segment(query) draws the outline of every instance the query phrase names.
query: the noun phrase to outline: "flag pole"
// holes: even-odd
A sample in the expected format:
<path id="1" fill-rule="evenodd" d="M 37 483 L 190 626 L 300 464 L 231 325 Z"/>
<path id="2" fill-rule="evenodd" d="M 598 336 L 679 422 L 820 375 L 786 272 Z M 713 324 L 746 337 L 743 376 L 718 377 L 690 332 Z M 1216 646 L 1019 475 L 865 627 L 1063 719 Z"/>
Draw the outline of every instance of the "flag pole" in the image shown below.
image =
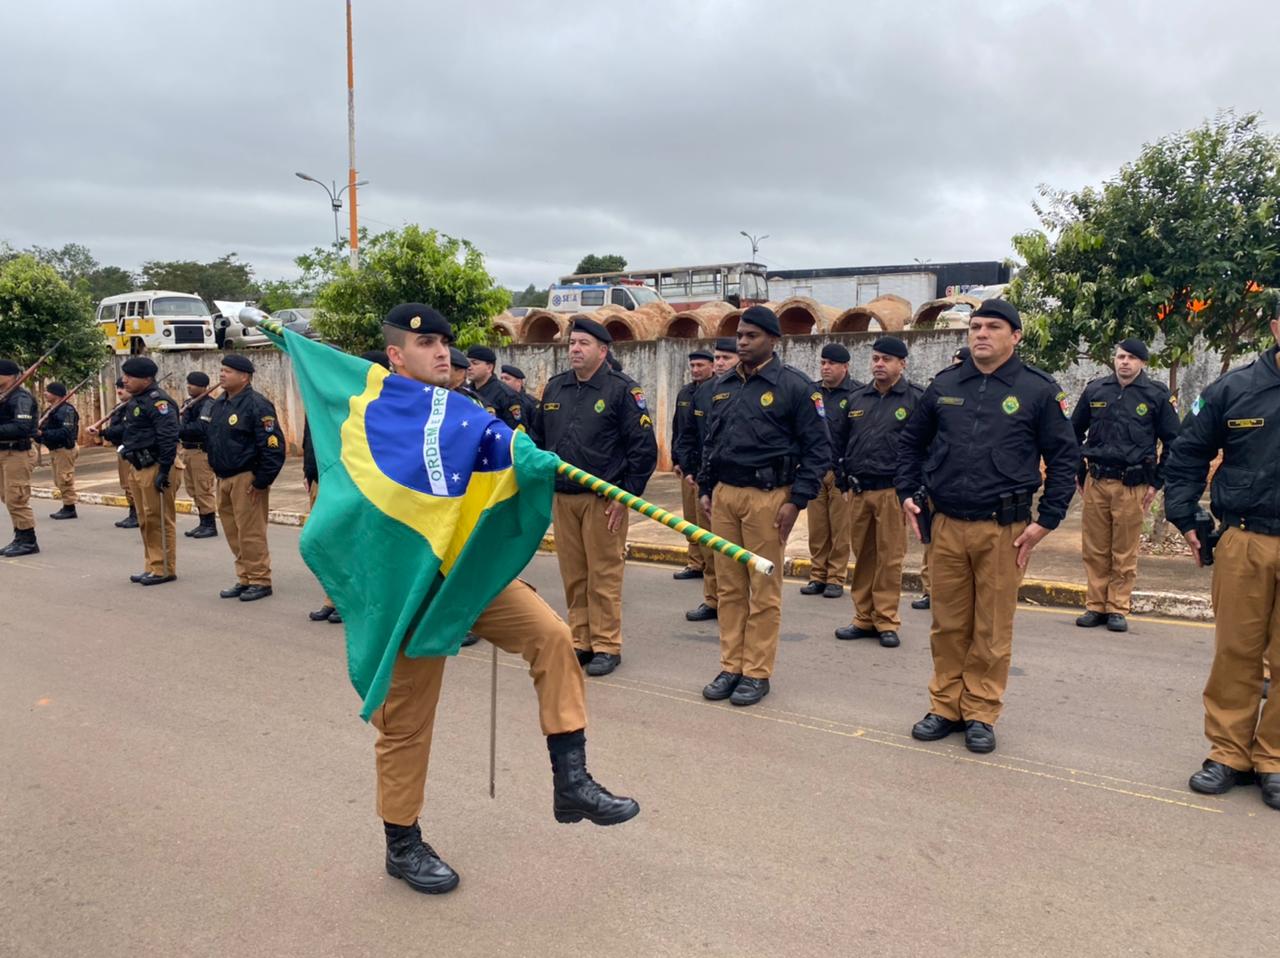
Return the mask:
<path id="1" fill-rule="evenodd" d="M 497 708 L 496 702 L 498 670 L 498 646 L 493 643 L 492 648 L 491 681 L 491 715 L 490 738 L 489 794 L 491 799 L 495 798 L 496 762 L 496 730 Z"/>
<path id="2" fill-rule="evenodd" d="M 559 475 L 613 501 L 620 502 L 627 507 L 682 534 L 688 539 L 742 564 L 763 575 L 771 575 L 774 570 L 773 561 L 758 555 L 658 506 L 567 463 L 561 462 L 557 469 Z"/>

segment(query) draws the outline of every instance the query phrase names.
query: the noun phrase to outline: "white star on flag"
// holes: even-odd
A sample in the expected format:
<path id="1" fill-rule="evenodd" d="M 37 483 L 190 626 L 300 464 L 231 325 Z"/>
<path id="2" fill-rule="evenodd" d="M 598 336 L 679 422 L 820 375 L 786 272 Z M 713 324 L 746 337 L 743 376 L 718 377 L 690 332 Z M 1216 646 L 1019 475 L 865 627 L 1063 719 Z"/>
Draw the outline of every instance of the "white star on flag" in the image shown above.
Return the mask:
<path id="1" fill-rule="evenodd" d="M 459 482 L 461 478 L 459 474 L 453 473 L 451 477 L 451 480 L 456 483 Z"/>
<path id="2" fill-rule="evenodd" d="M 469 427 L 469 421 L 464 419 L 461 423 L 461 427 L 465 428 Z"/>

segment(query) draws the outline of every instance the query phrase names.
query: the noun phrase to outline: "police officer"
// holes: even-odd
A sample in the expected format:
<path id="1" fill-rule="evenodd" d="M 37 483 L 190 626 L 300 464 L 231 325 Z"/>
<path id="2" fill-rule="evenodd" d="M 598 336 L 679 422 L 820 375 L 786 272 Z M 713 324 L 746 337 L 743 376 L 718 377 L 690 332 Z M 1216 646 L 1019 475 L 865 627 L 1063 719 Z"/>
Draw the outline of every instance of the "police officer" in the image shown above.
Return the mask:
<path id="1" fill-rule="evenodd" d="M 848 408 L 851 396 L 863 385 L 849 376 L 850 355 L 847 348 L 837 342 L 823 345 L 820 355 L 820 386 L 832 451 L 832 467 L 824 477 L 818 494 L 807 508 L 811 568 L 809 582 L 800 589 L 801 594 L 838 598 L 843 594 L 850 552 L 850 503 L 837 486 L 837 478 L 848 432 Z"/>
<path id="2" fill-rule="evenodd" d="M 483 405 L 489 414 L 497 417 L 513 429 L 527 425 L 524 416 L 524 408 L 517 395 L 495 375 L 496 354 L 491 348 L 481 345 L 476 345 L 469 348 L 466 354 L 470 365 L 468 377 L 471 387 L 480 398 Z"/>
<path id="3" fill-rule="evenodd" d="M 1110 631 L 1124 632 L 1137 570 L 1138 551 L 1144 516 L 1163 483 L 1162 468 L 1179 429 L 1178 415 L 1168 388 L 1145 375 L 1149 347 L 1138 339 L 1126 339 L 1115 348 L 1113 374 L 1089 382 L 1071 416 L 1077 438 L 1083 445 L 1084 462 L 1078 479 L 1083 493 L 1082 555 L 1087 577 L 1086 612 L 1075 620 L 1077 626 L 1089 628 L 1105 624 Z M 1163 447 L 1159 463 L 1156 458 L 1157 439 Z"/>
<path id="4" fill-rule="evenodd" d="M 779 636 L 783 548 L 801 510 L 815 497 L 832 460 L 821 392 L 797 369 L 784 365 L 775 351 L 781 332 L 776 314 L 765 306 L 750 306 L 740 317 L 737 333 L 738 367 L 715 381 L 710 425 L 698 481 L 705 508 L 711 515 L 713 531 L 774 562 L 774 571 L 770 577 L 751 572 L 744 566 L 717 553 L 721 671 L 701 693 L 709 700 L 728 699 L 737 706 L 754 705 L 769 693 Z"/>
<path id="5" fill-rule="evenodd" d="M 657 463 L 657 447 L 643 389 L 625 376 L 610 369 L 605 362 L 611 336 L 600 323 L 578 314 L 569 328 L 569 370 L 549 379 L 531 435 L 538 445 L 574 465 L 636 495 L 641 495 Z M 575 649 L 588 674 L 598 677 L 614 671 L 622 660 L 621 607 L 628 511 L 621 503 L 609 501 L 574 483 L 557 478 L 553 507 L 555 540 Z"/>
<path id="6" fill-rule="evenodd" d="M 273 594 L 267 534 L 270 488 L 284 464 L 285 448 L 273 404 L 251 387 L 255 367 L 247 357 L 233 353 L 223 357 L 219 377 L 224 394 L 215 401 L 207 429 L 207 446 L 210 466 L 218 477 L 219 512 L 228 544 L 235 558 L 237 583 L 219 593 L 222 598 L 237 598 L 242 602 L 254 601 Z"/>
<path id="7" fill-rule="evenodd" d="M 44 425 L 39 431 L 39 440 L 50 450 L 52 471 L 56 487 L 60 493 L 61 509 L 49 515 L 53 520 L 78 519 L 76 507 L 78 497 L 75 482 L 75 470 L 78 457 L 79 415 L 73 403 L 61 401 L 68 395 L 64 383 L 52 382 L 45 388 L 45 399 L 50 408 Z"/>
<path id="8" fill-rule="evenodd" d="M 88 434 L 101 439 L 118 450 L 123 442 L 125 408 L 131 397 L 124 385 L 124 380 L 122 376 L 116 380 L 115 388 L 116 406 L 110 416 L 108 423 L 101 431 L 92 426 L 87 429 Z M 119 482 L 128 505 L 128 514 L 122 519 L 113 524 L 119 528 L 138 528 L 136 505 L 134 501 L 129 476 L 131 468 L 126 460 L 117 452 L 116 462 Z"/>
<path id="9" fill-rule="evenodd" d="M 130 577 L 132 581 L 149 587 L 176 579 L 176 525 L 175 505 L 176 487 L 169 476 L 176 462 L 179 430 L 177 403 L 154 382 L 158 366 L 148 357 L 133 356 L 121 365 L 125 387 L 132 397 L 124 409 L 121 456 L 130 463 L 130 483 L 139 521 L 145 556 L 145 571 Z"/>
<path id="10" fill-rule="evenodd" d="M 587 770 L 585 751 L 586 710 L 582 671 L 575 661 L 569 628 L 527 584 L 515 579 L 496 597 L 474 623 L 472 630 L 505 651 L 522 655 L 528 664 L 538 698 L 541 730 L 546 737 L 553 773 L 553 811 L 558 822 L 571 823 L 586 819 L 601 826 L 621 823 L 639 814 L 639 806 L 633 799 L 615 796 L 595 782 Z M 458 886 L 458 876 L 422 838 L 418 820 L 422 807 L 436 711 L 447 659 L 443 657 L 408 657 L 401 651 L 396 660 L 384 706 L 373 714 L 372 723 L 376 728 L 377 810 L 385 825 L 387 873 L 424 893 L 444 893 Z M 428 306 L 413 303 L 397 306 L 385 317 L 383 329 L 393 371 L 431 386 L 445 387 L 449 378 L 448 346 L 453 334 L 449 322 Z M 421 434 L 406 436 L 406 442 L 421 443 Z"/>
<path id="11" fill-rule="evenodd" d="M 911 729 L 913 738 L 931 742 L 963 729 L 967 749 L 989 753 L 996 745 L 993 727 L 1000 714 L 1009 671 L 1017 593 L 1033 548 L 1063 520 L 1073 493 L 1079 451 L 1067 411 L 1067 398 L 1050 375 L 1021 362 L 1014 350 L 1021 339 L 1021 318 L 1015 307 L 1001 299 L 987 299 L 971 314 L 969 332 L 970 359 L 937 374 L 901 433 L 896 487 L 909 521 L 918 536 L 921 508 L 913 498 L 923 487 L 932 503 L 931 581 L 933 618 L 931 644 L 934 667 L 930 712 Z M 1047 467 L 1037 520 L 1032 522 L 1031 499 L 1041 483 L 1040 459 Z"/>
<path id="12" fill-rule="evenodd" d="M 902 567 L 907 545 L 904 519 L 894 485 L 900 432 L 916 409 L 924 390 L 906 380 L 908 349 L 906 343 L 897 337 L 882 336 L 873 343 L 871 358 L 871 383 L 852 393 L 844 419 L 850 424 L 839 483 L 850 501 L 850 532 L 855 561 L 852 586 L 854 613 L 852 625 L 835 629 L 836 639 L 878 638 L 881 647 L 896 648 L 899 644 Z"/>
<path id="13" fill-rule="evenodd" d="M 216 517 L 216 477 L 209 463 L 206 445 L 208 427 L 214 403 L 209 386 L 210 378 L 205 372 L 193 371 L 187 375 L 187 400 L 180 409 L 179 437 L 183 450 L 186 492 L 191 496 L 200 524 L 184 533 L 186 537 L 201 539 L 217 536 Z"/>
<path id="14" fill-rule="evenodd" d="M 0 395 L 7 394 L 0 406 L 0 487 L 4 494 L 4 501 L 14 529 L 14 538 L 0 553 L 2 557 L 13 558 L 35 554 L 40 552 L 36 536 L 34 514 L 30 506 L 31 452 L 37 421 L 35 399 L 23 386 L 14 386 L 23 372 L 16 362 L 0 358 Z"/>
<path id="15" fill-rule="evenodd" d="M 681 457 L 693 468 L 687 471 L 682 482 L 696 490 L 710 417 L 713 396 L 716 392 L 715 384 L 718 378 L 735 368 L 739 362 L 736 337 L 721 337 L 716 340 L 713 355 L 712 377 L 700 384 L 693 397 L 693 412 L 694 432 L 682 435 L 682 441 L 690 446 L 681 453 Z M 688 621 L 704 621 L 718 618 L 718 585 L 715 562 L 715 551 L 701 545 L 703 564 L 703 600 L 697 607 L 684 613 Z M 709 512 L 703 508 L 702 496 L 698 496 L 697 523 L 704 528 L 711 529 L 712 521 Z"/>
<path id="16" fill-rule="evenodd" d="M 672 439 L 673 472 L 681 488 L 683 517 L 688 521 L 698 523 L 697 490 L 695 485 L 685 481 L 686 476 L 696 476 L 697 470 L 696 453 L 700 453 L 697 443 L 697 432 L 693 414 L 693 396 L 698 387 L 712 376 L 714 357 L 710 349 L 700 348 L 688 353 L 688 362 L 691 379 L 677 393 L 671 433 Z M 688 544 L 686 566 L 672 575 L 677 580 L 704 578 L 703 548 L 690 540 Z"/>
<path id="17" fill-rule="evenodd" d="M 929 560 L 930 544 L 925 543 L 923 550 L 920 574 L 921 587 L 922 593 L 920 597 L 912 601 L 911 607 L 916 610 L 928 610 L 931 606 L 929 590 L 930 592 Z M 970 355 L 969 346 L 962 346 L 953 354 L 951 366 L 958 365 L 968 359 Z"/>
<path id="18" fill-rule="evenodd" d="M 1259 782 L 1264 803 L 1280 810 L 1280 699 L 1262 699 L 1266 663 L 1273 673 L 1280 662 L 1280 634 L 1275 625 L 1280 612 L 1276 583 L 1280 568 L 1280 355 L 1274 345 L 1249 364 L 1226 373 L 1208 387 L 1191 407 L 1164 467 L 1166 516 L 1185 536 L 1199 564 L 1211 522 L 1206 515 L 1198 526 L 1197 511 L 1210 465 L 1221 451 L 1222 458 L 1211 484 L 1211 509 L 1223 529 L 1213 555 L 1212 595 L 1216 621 L 1214 658 L 1204 692 L 1205 734 L 1210 743 L 1209 756 L 1189 781 L 1190 789 L 1205 794 L 1222 794 L 1237 785 Z M 1269 324 L 1272 336 L 1280 343 L 1280 315 Z"/>
<path id="19" fill-rule="evenodd" d="M 527 424 L 532 422 L 537 409 L 537 401 L 525 390 L 526 376 L 521 368 L 509 364 L 501 365 L 500 379 L 510 390 L 516 394 L 522 407 L 522 421 Z"/>
<path id="20" fill-rule="evenodd" d="M 470 361 L 460 349 L 450 346 L 450 375 L 448 389 L 452 391 L 464 392 L 470 396 L 474 396 L 478 403 L 480 398 L 467 386 L 467 382 L 470 366 Z"/>

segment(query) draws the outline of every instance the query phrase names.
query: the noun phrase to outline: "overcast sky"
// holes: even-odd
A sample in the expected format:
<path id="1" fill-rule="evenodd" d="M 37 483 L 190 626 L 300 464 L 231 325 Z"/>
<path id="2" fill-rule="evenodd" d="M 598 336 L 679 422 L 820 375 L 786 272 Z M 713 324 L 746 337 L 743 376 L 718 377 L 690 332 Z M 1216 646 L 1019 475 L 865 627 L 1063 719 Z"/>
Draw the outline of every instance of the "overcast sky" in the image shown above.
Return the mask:
<path id="1" fill-rule="evenodd" d="M 1272 131 L 1280 129 L 1280 2 L 986 0 L 647 2 L 409 2 L 355 0 L 356 112 L 361 224 L 375 231 L 413 221 L 473 241 L 501 284 L 546 284 L 590 252 L 620 252 L 637 268 L 746 259 L 751 249 L 738 231 L 765 234 L 760 259 L 777 269 L 1004 258 L 1012 233 L 1036 224 L 1030 206 L 1039 182 L 1072 189 L 1107 178 L 1148 140 L 1197 124 L 1223 107 L 1262 111 Z M 292 257 L 332 238 L 332 216 L 321 188 L 294 178 L 294 170 L 344 181 L 347 167 L 344 8 L 341 0 L 61 0 L 57 3 L 4 3 L 0 23 L 3 132 L 0 145 L 0 237 L 16 246 L 86 243 L 100 261 L 134 268 L 147 259 L 208 259 L 235 250 L 265 278 L 293 275 Z"/>

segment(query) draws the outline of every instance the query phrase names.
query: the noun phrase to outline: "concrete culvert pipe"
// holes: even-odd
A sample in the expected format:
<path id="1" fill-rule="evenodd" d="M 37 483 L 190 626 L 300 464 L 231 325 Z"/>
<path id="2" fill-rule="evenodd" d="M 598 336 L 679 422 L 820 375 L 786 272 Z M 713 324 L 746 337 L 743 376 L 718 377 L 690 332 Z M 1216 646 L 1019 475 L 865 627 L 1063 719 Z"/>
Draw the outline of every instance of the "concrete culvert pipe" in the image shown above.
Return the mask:
<path id="1" fill-rule="evenodd" d="M 873 323 L 876 329 L 883 329 L 878 320 L 866 306 L 857 306 L 845 310 L 838 315 L 832 326 L 832 333 L 850 333 L 865 332 L 872 328 Z"/>
<path id="2" fill-rule="evenodd" d="M 721 337 L 736 335 L 739 320 L 746 307 L 741 308 L 732 308 L 728 311 L 723 313 L 716 321 L 714 336 Z M 760 305 L 762 305 L 777 313 L 780 304 L 774 301 L 768 301 Z"/>
<path id="3" fill-rule="evenodd" d="M 981 302 L 974 297 L 962 294 L 933 299 L 925 303 L 915 312 L 911 322 L 911 328 L 927 329 L 937 327 L 941 316 L 959 306 L 968 306 L 975 309 Z"/>
<path id="4" fill-rule="evenodd" d="M 525 317 L 520 329 L 520 335 L 518 342 L 529 344 L 543 344 L 561 341 L 567 318 L 566 314 L 555 313 L 544 309 L 531 309 Z"/>
<path id="5" fill-rule="evenodd" d="M 785 300 L 775 308 L 783 335 L 796 335 L 823 334 L 830 331 L 838 313 L 836 309 L 819 303 L 808 297 L 794 296 Z"/>
<path id="6" fill-rule="evenodd" d="M 705 338 L 697 317 L 693 316 L 692 312 L 676 313 L 674 318 L 670 320 L 663 334 L 665 338 L 688 339 Z"/>
<path id="7" fill-rule="evenodd" d="M 520 332 L 528 310 L 524 308 L 519 308 L 519 314 L 512 310 L 505 311 L 492 318 L 491 325 L 494 329 L 505 335 L 513 343 L 520 342 Z"/>

